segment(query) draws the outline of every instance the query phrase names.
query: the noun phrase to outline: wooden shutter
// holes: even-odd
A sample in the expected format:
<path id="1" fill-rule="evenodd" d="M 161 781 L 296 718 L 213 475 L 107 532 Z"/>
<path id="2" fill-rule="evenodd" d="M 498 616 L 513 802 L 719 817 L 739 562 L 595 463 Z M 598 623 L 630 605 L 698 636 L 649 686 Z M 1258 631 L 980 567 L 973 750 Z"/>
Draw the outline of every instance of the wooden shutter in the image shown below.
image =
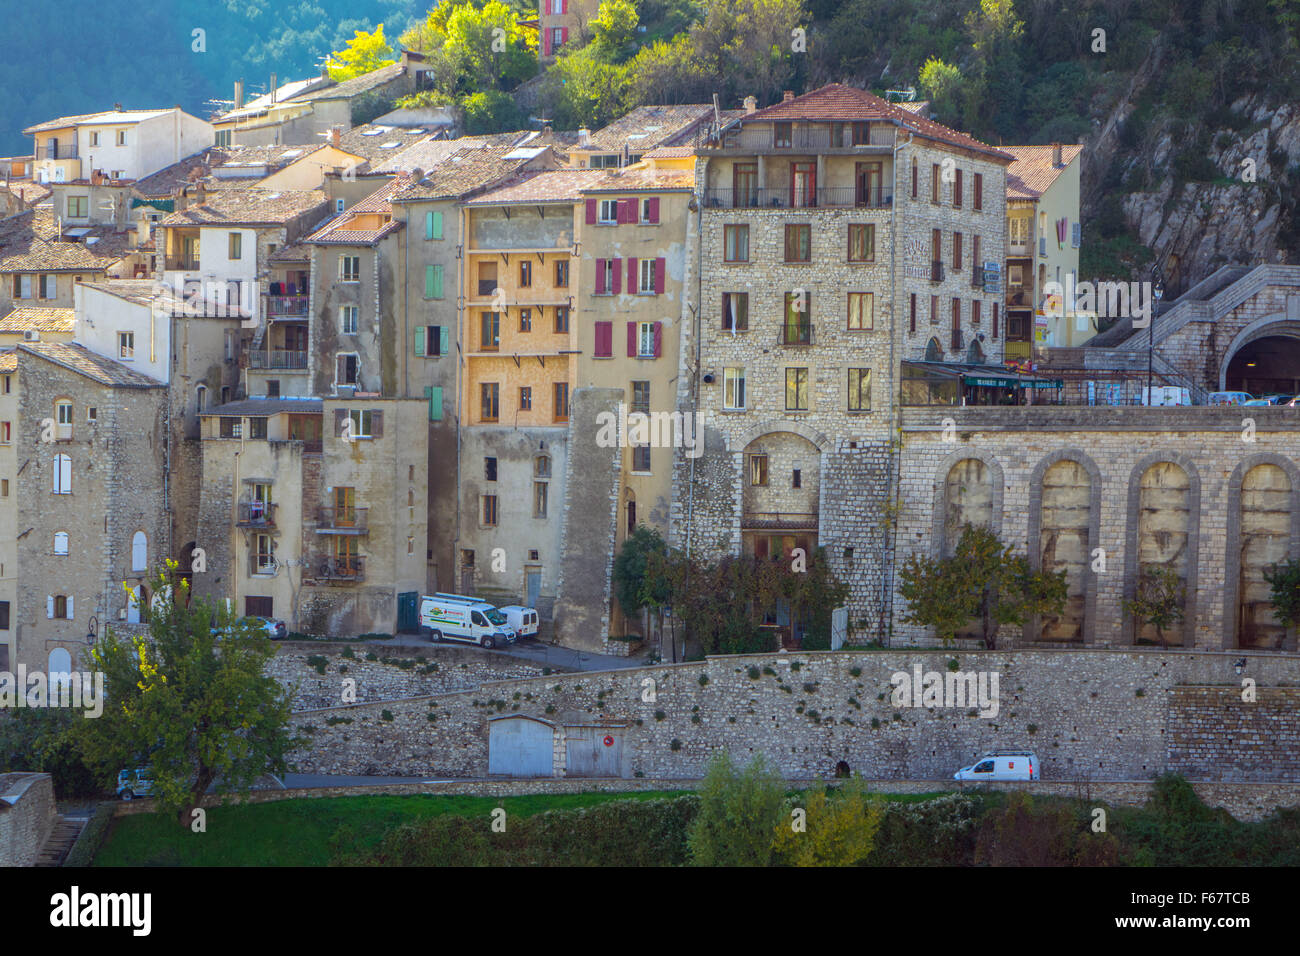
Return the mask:
<path id="1" fill-rule="evenodd" d="M 543 55 L 547 56 L 551 55 L 551 44 L 549 31 L 544 30 L 542 33 L 542 49 Z"/>
<path id="2" fill-rule="evenodd" d="M 433 238 L 433 219 L 434 213 L 431 211 L 427 211 L 425 215 L 425 239 L 428 240 Z"/>
<path id="3" fill-rule="evenodd" d="M 596 223 L 597 219 L 597 199 L 586 199 L 586 214 L 585 221 L 587 225 L 592 225 Z"/>
<path id="4" fill-rule="evenodd" d="M 444 282 L 444 267 L 440 264 L 433 265 L 433 298 L 442 298 L 444 294 L 443 286 Z"/>
<path id="5" fill-rule="evenodd" d="M 379 410 L 374 410 L 371 414 L 371 436 L 375 438 L 382 437 L 383 431 L 383 411 Z"/>
<path id="6" fill-rule="evenodd" d="M 621 271 L 622 259 L 613 259 L 614 266 L 612 270 L 613 284 L 612 292 L 617 295 L 621 293 L 621 279 L 622 273 Z"/>
<path id="7" fill-rule="evenodd" d="M 434 288 L 434 280 L 435 266 L 432 264 L 426 265 L 424 298 L 433 298 Z"/>
<path id="8" fill-rule="evenodd" d="M 63 455 L 59 457 L 60 465 L 60 490 L 64 493 L 70 492 L 71 488 L 71 456 Z"/>
<path id="9" fill-rule="evenodd" d="M 661 357 L 662 351 L 662 322 L 657 321 L 653 323 L 653 354 L 655 358 Z"/>
<path id="10" fill-rule="evenodd" d="M 595 294 L 604 294 L 607 290 L 605 285 L 606 259 L 600 258 L 596 258 L 596 277 Z"/>
<path id="11" fill-rule="evenodd" d="M 658 257 L 655 261 L 654 291 L 656 295 L 660 295 L 664 293 L 664 288 L 666 268 L 666 259 L 662 257 Z"/>
<path id="12" fill-rule="evenodd" d="M 68 595 L 66 601 L 66 617 L 70 620 L 75 618 L 74 595 Z"/>
<path id="13" fill-rule="evenodd" d="M 443 239 L 443 212 L 439 211 L 432 212 L 433 220 L 433 239 Z"/>
<path id="14" fill-rule="evenodd" d="M 47 595 L 47 618 L 53 619 L 54 615 L 54 608 L 55 600 L 53 595 Z"/>
<path id="15" fill-rule="evenodd" d="M 563 27 L 561 30 L 561 39 L 562 45 L 567 45 L 568 41 L 569 31 L 569 27 Z M 567 9 L 567 0 L 565 0 L 565 5 Z"/>
<path id="16" fill-rule="evenodd" d="M 449 326 L 440 327 L 439 335 L 439 347 L 438 354 L 443 355 L 449 354 Z"/>
<path id="17" fill-rule="evenodd" d="M 649 199 L 649 222 L 655 224 L 659 224 L 659 203 L 660 201 L 658 197 L 653 197 Z"/>
<path id="18" fill-rule="evenodd" d="M 441 387 L 425 387 L 425 394 L 428 398 L 429 402 L 429 421 L 441 421 L 443 416 L 443 391 Z"/>
<path id="19" fill-rule="evenodd" d="M 636 357 L 637 353 L 637 322 L 627 322 L 627 351 L 628 357 Z"/>
<path id="20" fill-rule="evenodd" d="M 347 417 L 347 410 L 342 408 L 335 408 L 334 413 L 335 436 L 338 437 L 343 434 L 343 424 Z"/>
<path id="21" fill-rule="evenodd" d="M 612 357 L 612 322 L 606 321 L 597 321 L 595 325 L 595 357 Z"/>
<path id="22" fill-rule="evenodd" d="M 620 205 L 622 209 L 621 221 L 627 224 L 633 224 L 637 222 L 639 218 L 637 212 L 637 200 L 634 199 L 620 200 Z"/>
<path id="23" fill-rule="evenodd" d="M 425 336 L 425 327 L 419 326 L 414 329 L 414 353 L 417 357 L 426 355 Z"/>
<path id="24" fill-rule="evenodd" d="M 629 294 L 635 294 L 640 291 L 639 282 L 639 278 L 637 272 L 637 268 L 639 260 L 635 257 L 631 257 L 626 261 L 628 262 L 627 277 L 628 277 L 627 288 Z"/>

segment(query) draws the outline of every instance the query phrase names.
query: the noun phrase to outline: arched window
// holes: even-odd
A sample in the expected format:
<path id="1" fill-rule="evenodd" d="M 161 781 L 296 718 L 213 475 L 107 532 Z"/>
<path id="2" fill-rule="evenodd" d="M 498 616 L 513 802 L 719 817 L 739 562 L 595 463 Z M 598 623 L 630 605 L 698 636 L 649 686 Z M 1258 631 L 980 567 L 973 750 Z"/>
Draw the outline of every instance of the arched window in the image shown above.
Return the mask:
<path id="1" fill-rule="evenodd" d="M 943 360 L 943 352 L 937 338 L 931 337 L 926 345 L 924 360 L 937 362 Z"/>
<path id="2" fill-rule="evenodd" d="M 206 396 L 207 388 L 203 384 L 196 387 L 196 414 L 202 414 L 206 409 Z"/>
<path id="3" fill-rule="evenodd" d="M 67 532 L 63 531 L 57 531 L 53 537 L 53 553 L 56 555 L 67 555 L 69 552 L 69 536 Z"/>
<path id="4" fill-rule="evenodd" d="M 147 537 L 143 531 L 138 531 L 134 533 L 132 540 L 132 571 L 143 571 L 147 570 Z"/>
<path id="5" fill-rule="evenodd" d="M 62 685 L 71 680 L 72 662 L 70 652 L 63 648 L 55 648 L 48 653 L 48 668 L 47 672 L 52 686 Z"/>

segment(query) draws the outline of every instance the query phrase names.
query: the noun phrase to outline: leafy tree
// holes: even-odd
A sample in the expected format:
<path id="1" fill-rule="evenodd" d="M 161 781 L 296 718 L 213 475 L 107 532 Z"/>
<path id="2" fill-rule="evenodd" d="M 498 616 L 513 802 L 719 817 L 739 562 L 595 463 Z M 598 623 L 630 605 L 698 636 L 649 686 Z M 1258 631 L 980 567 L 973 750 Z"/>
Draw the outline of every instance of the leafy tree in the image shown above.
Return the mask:
<path id="1" fill-rule="evenodd" d="M 330 79 L 341 82 L 374 71 L 395 62 L 394 50 L 384 38 L 383 25 L 381 22 L 371 34 L 357 29 L 354 37 L 343 50 L 332 52 L 326 64 Z"/>
<path id="2" fill-rule="evenodd" d="M 101 789 L 92 768 L 87 766 L 76 744 L 76 728 L 88 718 L 81 712 L 66 708 L 25 709 L 8 712 L 0 711 L 0 773 L 23 771 L 51 773 L 57 797 L 62 798 L 96 795 Z"/>
<path id="3" fill-rule="evenodd" d="M 706 8 L 703 20 L 692 28 L 691 34 L 695 55 L 705 71 L 721 89 L 726 103 L 733 102 L 752 93 L 761 100 L 777 98 L 795 73 L 792 46 L 793 30 L 798 27 L 808 28 L 809 19 L 803 0 L 711 0 Z"/>
<path id="4" fill-rule="evenodd" d="M 602 0 L 595 18 L 591 21 L 590 26 L 593 36 L 592 45 L 597 56 L 610 63 L 622 63 L 633 53 L 636 43 L 637 31 L 640 21 L 636 8 L 630 0 Z"/>
<path id="5" fill-rule="evenodd" d="M 1186 587 L 1176 570 L 1168 565 L 1148 565 L 1141 569 L 1135 599 L 1123 601 L 1124 612 L 1133 615 L 1138 632 L 1147 624 L 1155 627 L 1161 648 L 1168 647 L 1164 631 L 1183 620 Z"/>
<path id="6" fill-rule="evenodd" d="M 653 577 L 650 570 L 652 558 L 666 555 L 667 547 L 659 530 L 640 523 L 625 540 L 614 561 L 613 570 L 614 593 L 625 614 L 630 615 L 652 603 L 666 603 L 667 594 L 663 583 Z"/>
<path id="7" fill-rule="evenodd" d="M 953 640 L 958 630 L 974 619 L 978 620 L 985 647 L 995 649 L 998 630 L 1005 625 L 1023 625 L 1032 615 L 1059 614 L 1063 610 L 1068 593 L 1065 572 L 1033 572 L 1026 557 L 1003 545 L 991 530 L 966 525 L 952 556 L 937 560 L 915 554 L 909 557 L 900 572 L 900 592 L 910 605 L 903 619 L 909 623 L 934 627 L 938 636 L 946 642 Z"/>
<path id="8" fill-rule="evenodd" d="M 181 582 L 182 593 L 174 594 L 166 572 L 157 573 L 154 586 L 155 599 L 142 612 L 149 637 L 120 638 L 110 630 L 91 651 L 97 668 L 105 674 L 107 704 L 101 719 L 85 722 L 83 746 L 87 757 L 107 773 L 122 767 L 147 767 L 154 782 L 154 792 L 160 811 L 176 814 L 182 826 L 189 826 L 192 811 L 212 785 L 217 793 L 247 793 L 259 775 L 285 772 L 287 753 L 303 742 L 288 735 L 291 695 L 263 669 L 276 650 L 261 627 L 236 624 L 230 612 L 201 598 L 189 599 L 187 582 Z M 176 562 L 168 561 L 168 572 L 176 572 Z"/>
<path id="9" fill-rule="evenodd" d="M 959 67 L 932 56 L 925 63 L 920 72 L 918 82 L 922 94 L 930 100 L 932 109 L 942 118 L 950 119 L 963 90 L 963 78 Z"/>
<path id="10" fill-rule="evenodd" d="M 498 90 L 487 90 L 463 97 L 460 105 L 464 118 L 465 133 L 472 135 L 480 135 L 517 130 L 525 124 L 526 116 L 508 93 Z"/>
<path id="11" fill-rule="evenodd" d="M 537 73 L 536 32 L 520 26 L 518 13 L 500 0 L 491 0 L 480 7 L 471 0 L 448 1 L 430 11 L 424 20 L 402 35 L 402 44 L 432 58 L 435 87 L 445 93 L 466 96 L 489 89 L 509 91 Z"/>
<path id="12" fill-rule="evenodd" d="M 607 124 L 627 108 L 628 71 L 625 66 L 604 62 L 591 45 L 578 50 L 561 54 L 548 71 L 538 99 L 556 128 L 597 128 Z"/>
<path id="13" fill-rule="evenodd" d="M 761 754 L 742 770 L 737 769 L 728 753 L 720 750 L 711 761 L 699 791 L 700 809 L 688 833 L 687 840 L 692 866 L 767 866 L 772 857 L 773 833 L 783 814 L 784 787 L 780 777 L 768 769 Z"/>
<path id="14" fill-rule="evenodd" d="M 627 64 L 628 95 L 632 103 L 645 104 L 672 104 L 697 101 L 708 96 L 710 79 L 695 55 L 690 35 L 683 33 L 675 36 L 669 41 L 659 40 L 648 46 L 644 46 Z"/>
<path id="15" fill-rule="evenodd" d="M 884 814 L 883 804 L 869 797 L 862 777 L 852 777 L 837 792 L 830 788 L 810 788 L 800 802 L 806 814 L 804 832 L 796 832 L 789 816 L 778 823 L 774 832 L 773 851 L 777 862 L 800 867 L 827 866 L 843 867 L 861 864 L 871 854 Z"/>
<path id="16" fill-rule="evenodd" d="M 1271 599 L 1277 620 L 1288 629 L 1296 627 L 1300 622 L 1300 561 L 1292 559 L 1281 565 L 1275 565 L 1264 571 L 1264 578 L 1271 588 Z"/>

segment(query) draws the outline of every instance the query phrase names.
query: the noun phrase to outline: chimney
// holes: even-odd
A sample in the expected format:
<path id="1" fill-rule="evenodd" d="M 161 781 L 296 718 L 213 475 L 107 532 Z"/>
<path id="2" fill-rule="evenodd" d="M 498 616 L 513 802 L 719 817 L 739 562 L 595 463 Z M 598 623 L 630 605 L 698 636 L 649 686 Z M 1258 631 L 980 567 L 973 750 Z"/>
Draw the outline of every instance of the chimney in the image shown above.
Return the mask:
<path id="1" fill-rule="evenodd" d="M 270 74 L 269 92 L 270 96 L 269 102 L 274 105 L 276 101 L 277 77 L 275 73 Z"/>
<path id="2" fill-rule="evenodd" d="M 578 144 L 582 147 L 586 147 L 590 145 L 590 129 L 583 127 L 578 130 Z"/>
<path id="3" fill-rule="evenodd" d="M 757 111 L 757 100 L 753 95 L 745 97 L 743 102 L 745 114 L 751 114 Z"/>
<path id="4" fill-rule="evenodd" d="M 244 104 L 244 81 L 241 79 L 234 82 L 234 97 L 233 108 L 237 110 L 243 108 Z"/>
<path id="5" fill-rule="evenodd" d="M 335 148 L 339 148 L 342 128 L 341 126 L 336 125 L 331 128 L 329 136 L 330 144 Z"/>
<path id="6" fill-rule="evenodd" d="M 1053 143 L 1052 146 L 1053 168 L 1059 168 L 1063 165 L 1062 158 L 1062 145 L 1059 143 Z"/>
<path id="7" fill-rule="evenodd" d="M 783 102 L 788 102 L 794 99 L 795 95 L 793 91 L 786 90 L 784 91 Z"/>

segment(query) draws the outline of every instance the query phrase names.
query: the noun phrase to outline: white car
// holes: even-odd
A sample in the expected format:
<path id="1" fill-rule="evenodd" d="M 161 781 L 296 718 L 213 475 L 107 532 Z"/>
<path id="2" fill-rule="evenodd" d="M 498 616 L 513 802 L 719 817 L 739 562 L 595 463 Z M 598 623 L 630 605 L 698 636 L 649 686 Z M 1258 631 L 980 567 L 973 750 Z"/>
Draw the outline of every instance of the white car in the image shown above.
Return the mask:
<path id="1" fill-rule="evenodd" d="M 986 754 L 970 766 L 961 769 L 955 773 L 953 779 L 960 781 L 973 781 L 1040 780 L 1040 767 L 1038 759 L 1034 753 L 1029 751 L 993 751 Z"/>

